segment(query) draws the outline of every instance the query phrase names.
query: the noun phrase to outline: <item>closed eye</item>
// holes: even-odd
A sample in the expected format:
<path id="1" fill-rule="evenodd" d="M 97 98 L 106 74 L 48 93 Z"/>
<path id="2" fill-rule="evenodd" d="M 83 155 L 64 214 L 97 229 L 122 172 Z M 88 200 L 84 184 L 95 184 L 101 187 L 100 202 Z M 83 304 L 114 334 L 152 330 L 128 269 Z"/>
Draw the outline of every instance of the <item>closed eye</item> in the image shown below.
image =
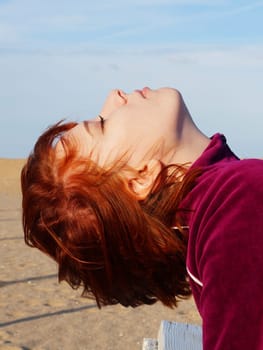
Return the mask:
<path id="1" fill-rule="evenodd" d="M 102 133 L 104 133 L 105 120 L 101 115 L 97 116 L 99 117 L 101 126 Z"/>

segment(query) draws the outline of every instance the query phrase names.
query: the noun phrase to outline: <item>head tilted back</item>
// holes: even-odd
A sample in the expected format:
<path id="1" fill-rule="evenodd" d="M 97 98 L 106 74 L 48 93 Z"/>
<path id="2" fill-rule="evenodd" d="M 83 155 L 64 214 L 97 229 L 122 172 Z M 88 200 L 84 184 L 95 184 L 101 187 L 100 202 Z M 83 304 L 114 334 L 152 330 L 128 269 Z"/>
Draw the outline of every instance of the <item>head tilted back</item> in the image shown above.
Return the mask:
<path id="1" fill-rule="evenodd" d="M 185 267 L 186 242 L 188 238 L 183 235 L 178 238 L 170 228 L 174 224 L 180 226 L 176 213 L 182 199 L 193 185 L 197 174 L 192 174 L 182 177 L 183 168 L 164 168 L 158 177 L 152 191 L 144 201 L 138 201 L 129 190 L 120 170 L 126 165 L 119 163 L 106 170 L 100 167 L 89 158 L 80 158 L 75 148 L 64 140 L 65 153 L 64 157 L 58 157 L 55 144 L 64 132 L 75 126 L 75 123 L 61 124 L 59 123 L 50 128 L 40 137 L 21 174 L 23 201 L 23 224 L 26 243 L 39 249 L 53 258 L 59 264 L 59 278 L 66 281 L 74 288 L 83 286 L 83 294 L 95 298 L 99 306 L 118 303 L 134 306 L 153 303 L 158 299 L 168 306 L 175 306 L 177 296 L 185 297 L 190 294 Z"/>

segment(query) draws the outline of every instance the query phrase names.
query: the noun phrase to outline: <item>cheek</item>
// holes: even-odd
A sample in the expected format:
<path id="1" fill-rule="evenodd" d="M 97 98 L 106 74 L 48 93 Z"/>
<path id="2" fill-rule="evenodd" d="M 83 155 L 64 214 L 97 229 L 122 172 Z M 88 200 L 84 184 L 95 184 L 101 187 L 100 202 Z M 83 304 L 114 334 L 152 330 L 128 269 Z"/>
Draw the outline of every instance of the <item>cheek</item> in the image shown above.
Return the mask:
<path id="1" fill-rule="evenodd" d="M 107 167 L 111 165 L 112 163 L 120 158 L 124 148 L 124 141 L 123 143 L 124 138 L 116 132 L 111 132 L 113 133 L 108 133 L 108 135 L 103 137 L 99 145 L 95 148 L 95 152 L 93 153 L 97 155 L 97 157 L 98 163 L 103 167 Z"/>
<path id="2" fill-rule="evenodd" d="M 127 139 L 126 135 L 125 130 L 121 129 L 122 130 L 117 129 L 119 130 L 113 130 L 112 132 L 108 132 L 107 136 L 104 136 L 104 137 L 101 143 L 101 147 L 103 151 L 103 152 L 107 152 L 111 153 L 116 152 L 116 149 L 122 149 L 125 144 L 125 140 Z"/>

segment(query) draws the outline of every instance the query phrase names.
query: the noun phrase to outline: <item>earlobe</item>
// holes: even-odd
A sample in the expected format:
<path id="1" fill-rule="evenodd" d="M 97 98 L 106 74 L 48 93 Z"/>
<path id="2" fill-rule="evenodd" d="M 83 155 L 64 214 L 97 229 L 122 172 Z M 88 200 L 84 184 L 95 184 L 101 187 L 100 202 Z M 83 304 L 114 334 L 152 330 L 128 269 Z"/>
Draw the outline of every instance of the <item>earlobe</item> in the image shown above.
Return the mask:
<path id="1" fill-rule="evenodd" d="M 161 162 L 155 159 L 152 159 L 139 170 L 137 172 L 136 176 L 133 177 L 128 180 L 129 188 L 136 197 L 138 200 L 142 200 L 146 198 L 150 192 L 160 171 L 161 171 Z"/>

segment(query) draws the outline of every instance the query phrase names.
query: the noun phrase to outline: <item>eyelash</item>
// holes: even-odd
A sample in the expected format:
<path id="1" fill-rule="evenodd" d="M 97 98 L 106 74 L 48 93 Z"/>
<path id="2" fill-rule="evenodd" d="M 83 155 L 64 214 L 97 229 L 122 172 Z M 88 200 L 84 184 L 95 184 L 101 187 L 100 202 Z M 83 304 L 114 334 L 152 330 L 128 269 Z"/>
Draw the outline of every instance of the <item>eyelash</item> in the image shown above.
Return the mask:
<path id="1" fill-rule="evenodd" d="M 102 131 L 104 131 L 104 127 L 105 119 L 100 115 L 98 115 L 98 116 L 100 120 Z"/>

